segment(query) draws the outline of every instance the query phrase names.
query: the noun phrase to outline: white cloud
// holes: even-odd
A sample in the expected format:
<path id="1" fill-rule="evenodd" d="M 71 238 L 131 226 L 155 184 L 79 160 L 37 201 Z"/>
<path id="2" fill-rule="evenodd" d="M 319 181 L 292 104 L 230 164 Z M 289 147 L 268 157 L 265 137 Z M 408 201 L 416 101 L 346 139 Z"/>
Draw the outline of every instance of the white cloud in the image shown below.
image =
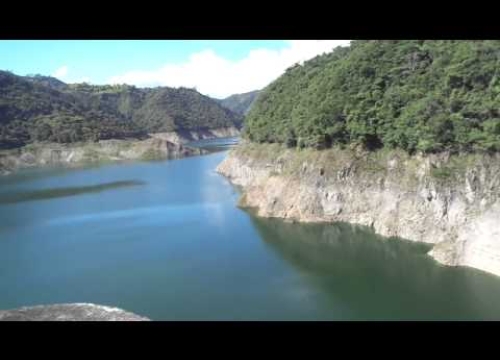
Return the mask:
<path id="1" fill-rule="evenodd" d="M 69 77 L 67 76 L 69 71 L 68 66 L 65 65 L 56 70 L 51 76 L 55 77 L 63 81 L 68 84 L 84 83 L 91 83 L 91 82 L 90 78 L 86 76 L 80 77 L 75 77 L 75 75 Z"/>
<path id="2" fill-rule="evenodd" d="M 52 75 L 54 77 L 61 79 L 65 77 L 67 75 L 68 71 L 68 66 L 64 65 L 56 70 Z"/>
<path id="3" fill-rule="evenodd" d="M 111 77 L 108 82 L 112 84 L 120 84 L 124 83 L 139 86 L 147 86 L 196 87 L 199 92 L 217 98 L 222 98 L 232 94 L 241 93 L 263 88 L 279 76 L 290 66 L 298 62 L 300 63 L 322 53 L 328 52 L 337 46 L 345 46 L 349 44 L 350 40 L 293 40 L 288 42 L 288 47 L 280 50 L 259 49 L 251 50 L 245 58 L 237 61 L 230 61 L 220 56 L 210 49 L 192 54 L 185 63 L 168 63 L 159 69 L 130 71 L 120 75 Z"/>

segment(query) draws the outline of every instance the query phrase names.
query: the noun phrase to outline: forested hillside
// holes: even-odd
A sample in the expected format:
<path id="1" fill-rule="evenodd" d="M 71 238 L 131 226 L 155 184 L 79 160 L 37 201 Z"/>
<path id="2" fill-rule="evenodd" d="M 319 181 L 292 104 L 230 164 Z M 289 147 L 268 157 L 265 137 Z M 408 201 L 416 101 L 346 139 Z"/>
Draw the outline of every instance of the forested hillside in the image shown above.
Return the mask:
<path id="1" fill-rule="evenodd" d="M 177 89 L 164 87 L 145 89 L 124 85 L 95 86 L 86 84 L 66 84 L 54 78 L 39 76 L 25 77 L 17 76 L 8 72 L 0 71 L 0 148 L 18 147 L 34 141 L 50 141 L 63 143 L 114 138 L 142 137 L 151 132 L 162 132 L 180 130 L 214 129 L 222 127 L 241 126 L 242 117 L 223 107 L 214 100 L 191 89 L 181 88 Z"/>
<path id="2" fill-rule="evenodd" d="M 246 120 L 245 136 L 255 142 L 272 142 L 285 143 L 289 146 L 324 148 L 334 145 L 361 145 L 369 149 L 384 147 L 401 148 L 409 152 L 470 151 L 500 151 L 500 41 L 371 41 L 352 41 L 350 47 L 340 47 L 331 52 L 290 68 L 260 94 Z"/>

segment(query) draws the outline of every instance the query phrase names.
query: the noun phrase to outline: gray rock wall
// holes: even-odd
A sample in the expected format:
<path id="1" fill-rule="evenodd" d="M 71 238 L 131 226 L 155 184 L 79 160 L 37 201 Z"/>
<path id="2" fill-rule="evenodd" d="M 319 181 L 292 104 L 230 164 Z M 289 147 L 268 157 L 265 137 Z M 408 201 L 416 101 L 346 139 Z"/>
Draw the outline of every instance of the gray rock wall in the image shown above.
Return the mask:
<path id="1" fill-rule="evenodd" d="M 73 304 L 64 304 L 44 305 L 28 307 L 24 307 L 16 309 L 0 311 L 0 321 L 149 321 L 149 319 L 117 308 L 100 305 L 84 303 L 75 303 Z"/>
<path id="2" fill-rule="evenodd" d="M 468 266 L 500 275 L 500 160 L 499 156 L 451 157 L 447 156 L 411 157 L 395 153 L 364 159 L 353 154 L 346 155 L 340 151 L 331 150 L 320 152 L 309 151 L 302 154 L 294 150 L 281 150 L 264 145 L 254 146 L 249 150 L 242 145 L 231 152 L 216 170 L 235 184 L 243 187 L 239 206 L 254 208 L 258 216 L 275 217 L 308 222 L 347 222 L 370 226 L 379 234 L 435 244 L 429 254 L 442 264 Z"/>

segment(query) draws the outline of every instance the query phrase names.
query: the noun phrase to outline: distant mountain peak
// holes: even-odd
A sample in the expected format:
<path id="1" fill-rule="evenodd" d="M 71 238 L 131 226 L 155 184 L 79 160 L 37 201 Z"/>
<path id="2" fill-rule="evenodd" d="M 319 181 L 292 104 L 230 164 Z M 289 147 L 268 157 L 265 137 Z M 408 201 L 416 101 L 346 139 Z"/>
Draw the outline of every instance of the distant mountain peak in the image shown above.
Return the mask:
<path id="1" fill-rule="evenodd" d="M 251 108 L 261 90 L 254 90 L 254 91 L 238 94 L 234 94 L 224 99 L 216 99 L 221 105 L 238 114 L 242 115 L 246 115 Z"/>

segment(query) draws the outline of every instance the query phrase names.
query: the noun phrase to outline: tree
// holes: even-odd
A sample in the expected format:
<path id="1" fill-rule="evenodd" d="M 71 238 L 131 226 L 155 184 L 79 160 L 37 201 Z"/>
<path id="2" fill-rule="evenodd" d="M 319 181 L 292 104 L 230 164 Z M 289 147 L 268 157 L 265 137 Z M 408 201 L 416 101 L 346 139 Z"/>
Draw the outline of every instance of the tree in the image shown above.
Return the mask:
<path id="1" fill-rule="evenodd" d="M 291 146 L 297 138 L 297 146 L 321 148 L 341 144 L 358 144 L 374 150 L 383 146 L 401 148 L 411 153 L 417 150 L 431 152 L 448 150 L 457 151 L 479 151 L 497 149 L 497 120 L 500 116 L 500 77 L 498 73 L 498 55 L 500 51 L 500 41 L 411 41 L 407 40 L 385 41 L 374 40 L 352 42 L 350 47 L 337 49 L 330 53 L 318 56 L 300 66 L 292 66 L 281 76 L 263 90 L 245 119 L 246 133 L 253 142 L 279 142 Z M 293 137 L 288 133 L 288 129 L 293 130 Z"/>

